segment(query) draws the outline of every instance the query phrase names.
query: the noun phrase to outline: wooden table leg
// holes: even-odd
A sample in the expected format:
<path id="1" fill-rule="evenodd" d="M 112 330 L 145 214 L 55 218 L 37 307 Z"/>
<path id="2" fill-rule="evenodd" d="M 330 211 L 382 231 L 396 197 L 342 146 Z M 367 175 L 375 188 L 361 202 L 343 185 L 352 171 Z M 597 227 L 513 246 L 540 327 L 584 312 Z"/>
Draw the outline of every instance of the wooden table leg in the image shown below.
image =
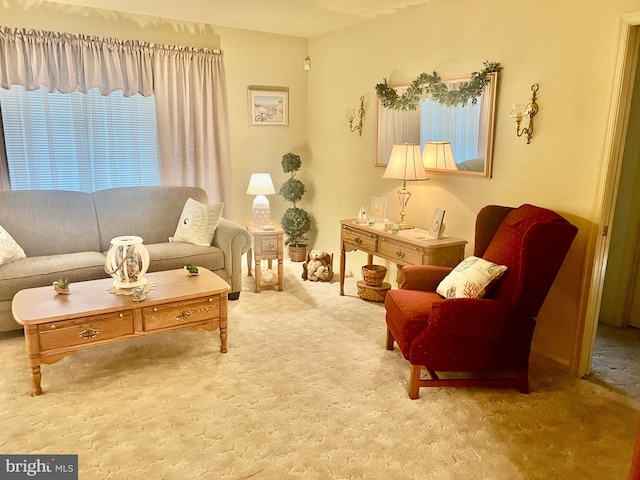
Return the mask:
<path id="1" fill-rule="evenodd" d="M 344 249 L 344 244 L 341 249 L 340 264 L 340 295 L 344 297 L 344 278 L 345 272 L 346 256 L 346 252 Z"/>
<path id="2" fill-rule="evenodd" d="M 278 285 L 279 291 L 283 291 L 283 261 L 282 257 L 279 257 L 278 262 Z"/>
<path id="3" fill-rule="evenodd" d="M 260 260 L 259 260 L 256 255 L 255 264 L 255 291 L 257 294 L 260 290 L 261 274 L 261 269 Z"/>
<path id="4" fill-rule="evenodd" d="M 221 344 L 220 353 L 227 353 L 227 340 L 228 336 L 227 329 L 228 303 L 226 295 L 221 297 L 220 324 L 220 340 Z"/>
<path id="5" fill-rule="evenodd" d="M 41 387 L 41 370 L 40 366 L 31 366 L 32 392 L 32 396 L 37 396 L 42 395 L 43 391 Z"/>
<path id="6" fill-rule="evenodd" d="M 247 251 L 247 260 L 248 272 L 248 276 L 251 277 L 252 275 L 252 250 L 250 247 Z"/>
<path id="7" fill-rule="evenodd" d="M 31 374 L 32 384 L 32 396 L 37 396 L 42 395 L 43 392 L 41 386 L 41 359 L 39 349 L 39 345 L 37 327 L 36 325 L 29 325 L 24 328 L 27 356 Z"/>

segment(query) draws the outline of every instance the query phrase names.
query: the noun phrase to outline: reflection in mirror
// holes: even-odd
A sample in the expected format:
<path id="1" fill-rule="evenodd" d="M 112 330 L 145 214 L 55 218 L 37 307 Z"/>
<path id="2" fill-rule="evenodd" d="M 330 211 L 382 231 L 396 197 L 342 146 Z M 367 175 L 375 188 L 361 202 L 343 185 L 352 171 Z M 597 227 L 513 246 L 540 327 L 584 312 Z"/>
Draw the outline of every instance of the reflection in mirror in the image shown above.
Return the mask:
<path id="1" fill-rule="evenodd" d="M 443 173 L 484 177 L 491 177 L 494 114 L 497 82 L 497 73 L 491 73 L 489 82 L 474 106 L 471 100 L 465 105 L 448 107 L 428 98 L 422 99 L 419 108 L 414 111 L 393 110 L 382 106 L 378 100 L 378 140 L 376 166 L 386 166 L 394 144 L 412 143 L 420 145 L 426 170 L 431 173 Z M 455 90 L 463 83 L 469 81 L 470 77 L 442 81 L 451 90 Z M 405 93 L 407 86 L 394 87 L 399 94 Z"/>

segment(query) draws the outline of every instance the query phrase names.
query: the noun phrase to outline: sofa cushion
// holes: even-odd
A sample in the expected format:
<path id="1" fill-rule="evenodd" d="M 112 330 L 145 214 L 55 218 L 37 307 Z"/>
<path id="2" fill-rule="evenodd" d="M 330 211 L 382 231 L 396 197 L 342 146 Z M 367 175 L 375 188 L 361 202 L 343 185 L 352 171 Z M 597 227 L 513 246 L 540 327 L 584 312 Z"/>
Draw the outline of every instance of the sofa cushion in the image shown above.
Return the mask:
<path id="1" fill-rule="evenodd" d="M 206 268 L 212 271 L 219 270 L 225 268 L 225 261 L 223 252 L 220 248 L 211 246 L 198 246 L 186 243 L 176 242 L 170 243 L 161 243 L 145 245 L 149 253 L 150 263 L 149 272 L 181 268 L 190 263 Z"/>
<path id="2" fill-rule="evenodd" d="M 82 252 L 47 256 L 28 257 L 0 266 L 0 300 L 11 300 L 18 291 L 27 288 L 31 288 L 35 286 L 50 285 L 59 278 L 68 278 L 70 282 L 104 278 L 108 276 L 104 271 L 105 261 L 105 256 L 98 252 Z"/>
<path id="3" fill-rule="evenodd" d="M 113 238 L 124 235 L 133 235 L 142 237 L 145 245 L 166 242 L 174 233 L 186 201 L 191 198 L 203 203 L 209 201 L 206 192 L 202 189 L 195 187 L 158 186 L 147 186 L 143 187 L 124 187 L 114 188 L 97 191 L 92 194 L 100 230 L 100 246 L 99 251 L 107 251 Z M 120 214 L 123 209 L 127 209 L 127 214 Z"/>
<path id="4" fill-rule="evenodd" d="M 9 233 L 0 224 L 0 265 L 26 257 L 25 252 Z"/>
<path id="5" fill-rule="evenodd" d="M 99 235 L 95 212 L 91 195 L 84 192 L 48 190 L 18 190 L 0 192 L 0 223 L 24 250 L 27 257 L 43 256 L 91 251 L 99 252 Z"/>
<path id="6" fill-rule="evenodd" d="M 224 205 L 219 203 L 210 205 L 189 198 L 185 203 L 184 207 L 173 236 L 168 238 L 170 242 L 183 242 L 201 246 L 210 246 L 212 242 L 222 211 Z"/>

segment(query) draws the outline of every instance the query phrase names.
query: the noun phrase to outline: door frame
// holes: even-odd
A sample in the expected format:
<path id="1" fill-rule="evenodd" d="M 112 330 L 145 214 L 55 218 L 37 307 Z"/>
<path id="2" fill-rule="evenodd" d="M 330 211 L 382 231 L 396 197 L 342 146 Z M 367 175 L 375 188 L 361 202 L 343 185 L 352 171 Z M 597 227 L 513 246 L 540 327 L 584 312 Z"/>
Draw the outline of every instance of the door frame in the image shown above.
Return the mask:
<path id="1" fill-rule="evenodd" d="M 598 218 L 597 231 L 592 235 L 587 250 L 593 253 L 594 263 L 590 282 L 588 286 L 584 330 L 580 350 L 580 359 L 577 373 L 582 376 L 590 374 L 593 355 L 610 243 L 609 227 L 613 222 L 625 141 L 629 118 L 634 76 L 638 57 L 637 43 L 640 27 L 640 11 L 622 16 L 619 23 L 617 44 L 609 103 L 609 110 L 603 147 L 603 159 L 596 199 L 594 203 L 594 214 L 592 218 Z"/>

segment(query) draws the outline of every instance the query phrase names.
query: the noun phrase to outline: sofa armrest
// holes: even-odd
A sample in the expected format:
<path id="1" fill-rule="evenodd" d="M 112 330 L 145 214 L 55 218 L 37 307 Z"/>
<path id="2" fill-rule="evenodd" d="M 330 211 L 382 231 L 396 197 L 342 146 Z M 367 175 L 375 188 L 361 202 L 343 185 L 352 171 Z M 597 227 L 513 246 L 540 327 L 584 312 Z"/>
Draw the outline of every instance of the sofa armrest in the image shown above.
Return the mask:
<path id="1" fill-rule="evenodd" d="M 400 288 L 403 289 L 435 292 L 438 285 L 451 271 L 451 267 L 427 265 L 409 265 L 402 268 L 400 276 Z"/>
<path id="2" fill-rule="evenodd" d="M 239 293 L 242 289 L 242 256 L 250 247 L 251 243 L 251 239 L 246 229 L 240 225 L 225 218 L 220 218 L 213 238 L 212 245 L 218 247 L 223 251 L 225 262 L 225 270 L 228 276 L 231 280 L 231 293 Z"/>

